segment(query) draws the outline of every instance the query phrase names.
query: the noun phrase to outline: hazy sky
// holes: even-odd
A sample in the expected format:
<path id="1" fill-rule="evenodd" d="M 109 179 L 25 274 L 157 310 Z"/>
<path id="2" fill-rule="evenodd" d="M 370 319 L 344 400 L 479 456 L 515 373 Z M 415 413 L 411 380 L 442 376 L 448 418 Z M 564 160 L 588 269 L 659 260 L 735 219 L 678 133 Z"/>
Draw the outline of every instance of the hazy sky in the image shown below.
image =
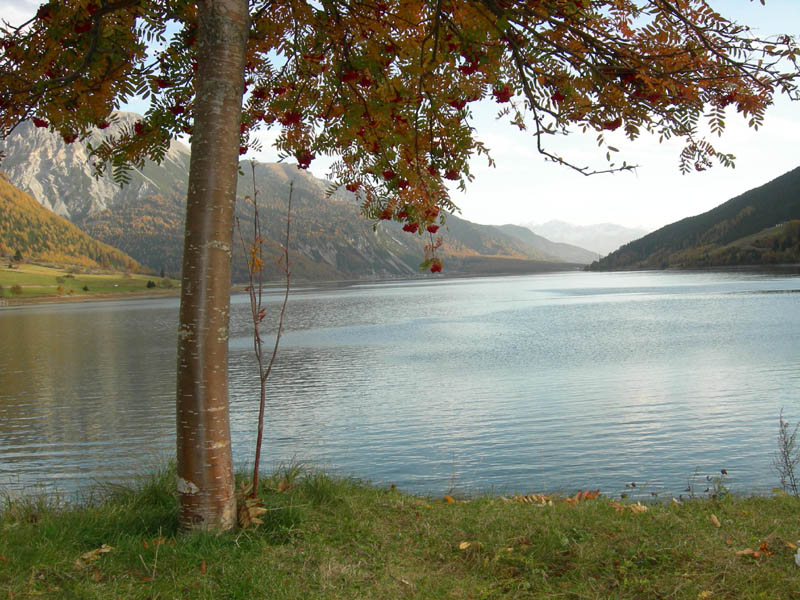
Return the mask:
<path id="1" fill-rule="evenodd" d="M 701 213 L 749 189 L 759 186 L 800 165 L 800 104 L 779 98 L 768 113 L 765 124 L 758 132 L 748 129 L 743 119 L 733 111 L 728 117 L 726 134 L 714 145 L 737 156 L 735 169 L 716 167 L 706 172 L 681 175 L 678 169 L 678 159 L 682 144 L 678 140 L 663 144 L 644 136 L 631 144 L 621 135 L 607 135 L 608 142 L 620 149 L 620 157 L 640 167 L 634 172 L 585 177 L 567 168 L 545 162 L 536 151 L 533 137 L 504 122 L 494 120 L 498 105 L 488 101 L 474 110 L 474 124 L 480 137 L 491 150 L 497 167 L 489 168 L 484 158 L 475 158 L 470 168 L 477 179 L 469 185 L 466 195 L 454 190 L 453 198 L 462 210 L 462 217 L 478 222 L 494 224 L 540 222 L 557 219 L 579 224 L 610 222 L 653 229 L 685 217 Z M 765 7 L 757 0 L 712 0 L 712 4 L 723 14 L 750 26 L 761 36 L 784 33 L 800 36 L 800 0 L 767 0 Z M 577 164 L 604 167 L 606 160 L 595 144 L 596 133 L 576 134 L 558 140 L 558 148 L 562 155 Z M 0 0 L 0 16 L 11 22 L 19 22 L 34 12 L 39 3 L 28 0 Z M 322 158 L 312 163 L 311 172 L 323 177 L 330 161 Z M 269 149 L 254 156 L 259 160 L 277 160 L 276 152 Z M 275 134 L 264 133 L 265 142 Z"/>

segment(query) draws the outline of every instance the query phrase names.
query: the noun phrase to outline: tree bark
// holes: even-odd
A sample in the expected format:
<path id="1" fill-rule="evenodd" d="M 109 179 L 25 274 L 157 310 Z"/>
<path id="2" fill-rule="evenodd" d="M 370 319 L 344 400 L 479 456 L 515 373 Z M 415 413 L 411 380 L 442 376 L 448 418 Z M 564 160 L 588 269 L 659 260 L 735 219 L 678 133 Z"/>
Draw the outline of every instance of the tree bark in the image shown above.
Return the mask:
<path id="1" fill-rule="evenodd" d="M 240 117 L 244 87 L 245 53 L 249 27 L 248 0 L 205 0 L 197 3 L 198 15 L 196 93 L 186 217 L 178 348 L 177 387 L 177 484 L 179 495 L 179 526 L 183 529 L 225 530 L 235 527 L 236 515 L 228 406 L 228 379 L 227 368 L 231 251 L 240 136 Z"/>

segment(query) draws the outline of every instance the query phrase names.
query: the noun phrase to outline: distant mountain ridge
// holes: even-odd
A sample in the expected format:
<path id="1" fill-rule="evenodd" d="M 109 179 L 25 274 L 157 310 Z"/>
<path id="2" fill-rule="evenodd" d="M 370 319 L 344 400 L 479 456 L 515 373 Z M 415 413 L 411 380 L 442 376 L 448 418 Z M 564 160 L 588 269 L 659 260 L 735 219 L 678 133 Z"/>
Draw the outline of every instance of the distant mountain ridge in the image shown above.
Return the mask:
<path id="1" fill-rule="evenodd" d="M 41 205 L 33 198 L 12 185 L 4 174 L 0 172 L 0 255 L 13 255 L 19 252 L 26 259 L 33 259 L 61 264 L 68 264 L 86 267 L 102 267 L 137 272 L 140 266 L 133 259 L 117 249 L 93 239 L 64 218 L 60 217 Z"/>
<path id="2" fill-rule="evenodd" d="M 500 230 L 519 239 L 530 246 L 538 249 L 551 256 L 557 257 L 563 260 L 580 264 L 588 264 L 596 260 L 597 254 L 579 246 L 561 242 L 554 242 L 542 236 L 535 233 L 527 227 L 507 224 L 509 225 L 497 226 Z"/>
<path id="3" fill-rule="evenodd" d="M 596 270 L 685 268 L 699 268 L 720 266 L 757 265 L 800 262 L 800 166 L 764 185 L 746 192 L 705 213 L 670 224 L 638 240 L 631 242 L 603 259 L 592 264 L 590 268 Z"/>
<path id="4" fill-rule="evenodd" d="M 67 146 L 56 133 L 24 123 L 6 141 L 3 168 L 7 169 L 11 181 L 94 237 L 120 249 L 148 267 L 174 275 L 179 274 L 183 244 L 183 225 L 190 149 L 174 140 L 163 164 L 150 164 L 131 173 L 131 183 L 120 189 L 109 177 L 94 179 L 87 147 L 79 141 Z M 424 256 L 425 237 L 403 232 L 399 223 L 385 222 L 374 223 L 360 216 L 358 198 L 343 190 L 326 197 L 329 183 L 291 165 L 269 163 L 256 165 L 258 196 L 268 247 L 277 255 L 286 220 L 285 208 L 290 182 L 294 183 L 292 249 L 293 276 L 300 279 L 321 280 L 407 277 L 417 275 Z M 449 273 L 533 272 L 558 268 L 573 268 L 564 263 L 588 263 L 590 259 L 575 260 L 575 254 L 546 251 L 497 227 L 475 224 L 451 215 L 441 231 L 444 243 L 439 252 Z M 246 263 L 237 243 L 232 274 L 236 282 L 246 279 Z M 253 194 L 249 163 L 243 163 L 238 195 Z M 237 214 L 246 233 L 253 218 L 244 201 L 237 203 Z M 267 277 L 280 277 L 280 269 L 270 260 L 266 261 Z M 116 123 L 128 123 L 139 117 L 131 113 L 118 113 Z"/>
<path id="5" fill-rule="evenodd" d="M 522 225 L 532 231 L 550 240 L 576 245 L 594 253 L 590 261 L 597 260 L 598 254 L 602 256 L 614 251 L 624 244 L 648 234 L 648 230 L 640 228 L 632 228 L 610 223 L 582 226 L 556 220 L 552 220 L 542 224 L 531 222 Z"/>

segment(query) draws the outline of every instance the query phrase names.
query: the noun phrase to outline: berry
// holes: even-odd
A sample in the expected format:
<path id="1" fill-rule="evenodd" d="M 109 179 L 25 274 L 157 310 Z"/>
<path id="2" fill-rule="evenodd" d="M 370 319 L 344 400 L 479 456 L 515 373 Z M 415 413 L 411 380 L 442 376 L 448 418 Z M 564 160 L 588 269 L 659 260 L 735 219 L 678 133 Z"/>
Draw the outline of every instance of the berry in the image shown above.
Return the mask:
<path id="1" fill-rule="evenodd" d="M 345 187 L 347 191 L 354 193 L 359 189 L 361 185 L 361 181 L 357 181 L 353 182 L 347 183 Z"/>
<path id="2" fill-rule="evenodd" d="M 33 117 L 32 121 L 37 128 L 45 128 L 49 126 L 49 122 L 43 119 L 35 117 Z"/>
<path id="3" fill-rule="evenodd" d="M 390 180 L 395 177 L 395 175 L 394 171 L 390 169 L 387 169 L 381 172 L 382 176 L 387 180 Z"/>
<path id="4" fill-rule="evenodd" d="M 403 230 L 407 232 L 414 233 L 416 233 L 418 229 L 418 224 L 416 223 L 408 223 L 403 226 Z"/>
<path id="5" fill-rule="evenodd" d="M 428 225 L 426 229 L 429 233 L 433 234 L 437 232 L 440 226 L 433 224 L 430 225 Z"/>
<path id="6" fill-rule="evenodd" d="M 503 88 L 497 89 L 498 88 L 493 89 L 492 93 L 494 96 L 497 103 L 504 103 L 509 101 L 511 97 L 511 91 L 507 83 Z"/>
<path id="7" fill-rule="evenodd" d="M 447 179 L 451 180 L 455 180 L 459 179 L 459 172 L 455 169 L 449 169 L 445 171 L 444 176 Z"/>
<path id="8" fill-rule="evenodd" d="M 298 162 L 298 169 L 307 169 L 315 157 L 315 155 L 308 150 L 304 149 L 297 152 L 295 156 Z"/>
<path id="9" fill-rule="evenodd" d="M 442 271 L 442 261 L 437 258 L 438 259 L 434 259 L 429 269 L 431 273 L 437 273 Z"/>
<path id="10" fill-rule="evenodd" d="M 286 127 L 296 125 L 300 123 L 302 118 L 301 112 L 293 111 L 286 111 L 279 119 L 280 123 Z"/>

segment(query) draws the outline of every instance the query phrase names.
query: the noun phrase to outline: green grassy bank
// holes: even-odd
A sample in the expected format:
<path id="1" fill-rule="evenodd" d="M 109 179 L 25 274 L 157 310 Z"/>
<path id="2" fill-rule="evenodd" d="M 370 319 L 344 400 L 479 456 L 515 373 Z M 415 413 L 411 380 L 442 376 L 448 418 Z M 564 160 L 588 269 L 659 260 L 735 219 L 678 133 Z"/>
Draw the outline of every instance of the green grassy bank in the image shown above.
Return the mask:
<path id="1" fill-rule="evenodd" d="M 118 272 L 67 266 L 53 266 L 24 263 L 2 262 L 0 266 L 0 300 L 10 304 L 21 304 L 39 301 L 62 301 L 131 296 L 145 294 L 178 293 L 180 281 L 148 275 Z"/>
<path id="2" fill-rule="evenodd" d="M 416 497 L 395 490 L 314 474 L 282 473 L 265 480 L 263 500 L 268 509 L 261 527 L 221 535 L 177 533 L 172 472 L 162 472 L 139 484 L 136 490 L 117 490 L 81 508 L 52 507 L 43 501 L 6 499 L 0 518 L 0 598 L 161 599 L 449 598 L 690 599 L 800 599 L 800 568 L 795 564 L 793 544 L 800 538 L 800 500 L 788 497 L 741 497 L 648 505 L 646 510 L 602 497 L 569 503 L 555 497 L 551 504 L 525 503 L 498 497 L 482 497 L 465 502 Z M 291 483 L 290 489 L 278 492 L 287 485 L 277 485 L 283 476 Z"/>

